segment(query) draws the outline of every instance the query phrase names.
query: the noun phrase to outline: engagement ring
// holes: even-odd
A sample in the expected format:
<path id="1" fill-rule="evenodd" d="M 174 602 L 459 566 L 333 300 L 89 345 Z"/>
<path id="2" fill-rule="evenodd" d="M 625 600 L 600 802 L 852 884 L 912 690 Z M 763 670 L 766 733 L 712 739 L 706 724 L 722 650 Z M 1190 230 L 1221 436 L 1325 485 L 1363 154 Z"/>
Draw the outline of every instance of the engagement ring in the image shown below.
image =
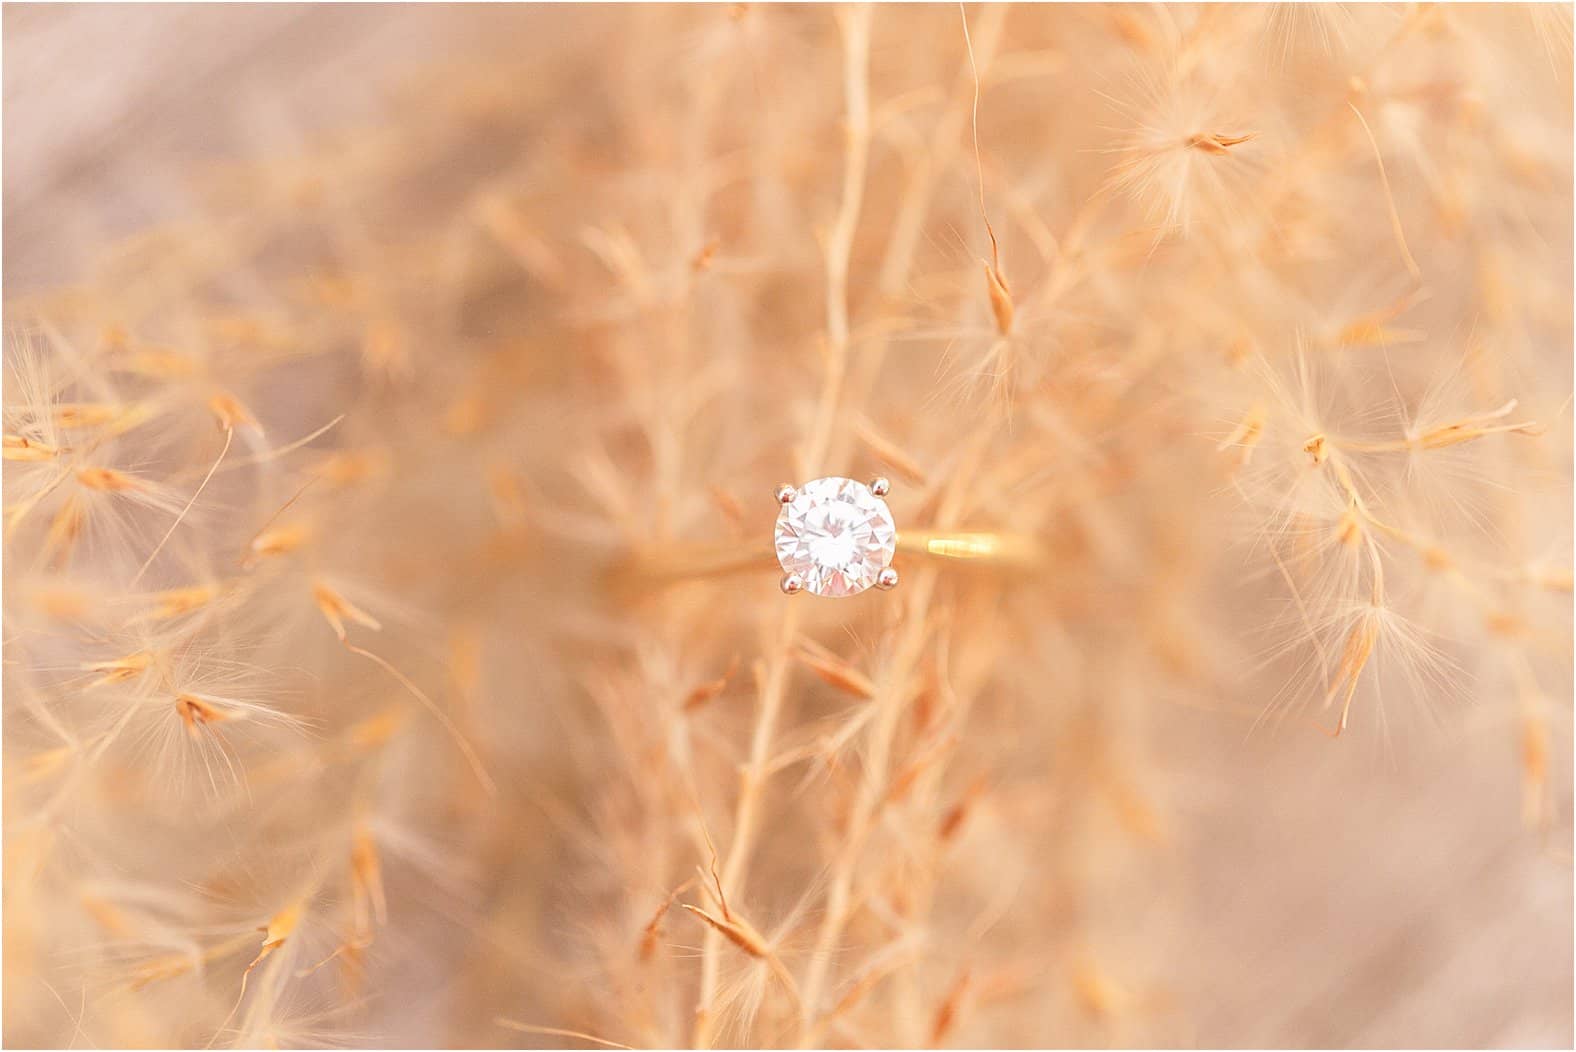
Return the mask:
<path id="1" fill-rule="evenodd" d="M 828 476 L 797 485 L 779 485 L 774 493 L 779 510 L 775 528 L 774 551 L 746 542 L 706 542 L 637 546 L 615 569 L 615 582 L 621 587 L 647 587 L 763 569 L 775 563 L 781 572 L 780 589 L 789 596 L 803 593 L 836 598 L 855 596 L 873 587 L 885 591 L 899 583 L 898 563 L 911 559 L 968 568 L 1031 574 L 1045 565 L 1044 550 L 1034 537 L 1006 532 L 898 528 L 886 499 L 892 487 L 887 479 L 878 477 L 865 484 L 852 478 Z"/>

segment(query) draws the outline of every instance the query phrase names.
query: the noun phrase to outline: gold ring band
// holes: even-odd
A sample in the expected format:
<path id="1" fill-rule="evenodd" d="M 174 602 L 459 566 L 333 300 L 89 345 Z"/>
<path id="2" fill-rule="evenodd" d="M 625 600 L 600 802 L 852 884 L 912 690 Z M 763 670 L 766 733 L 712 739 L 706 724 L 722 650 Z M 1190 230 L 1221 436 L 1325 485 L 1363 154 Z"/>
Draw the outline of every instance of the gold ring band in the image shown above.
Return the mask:
<path id="1" fill-rule="evenodd" d="M 661 587 L 687 580 L 698 580 L 755 571 L 779 570 L 776 556 L 770 548 L 760 548 L 743 541 L 726 542 L 720 541 L 635 548 L 615 569 L 615 578 L 623 582 Z M 915 530 L 898 532 L 896 550 L 899 558 L 913 558 L 937 564 L 984 570 L 1028 571 L 1043 565 L 1045 551 L 1037 539 L 1026 535 L 992 531 Z"/>

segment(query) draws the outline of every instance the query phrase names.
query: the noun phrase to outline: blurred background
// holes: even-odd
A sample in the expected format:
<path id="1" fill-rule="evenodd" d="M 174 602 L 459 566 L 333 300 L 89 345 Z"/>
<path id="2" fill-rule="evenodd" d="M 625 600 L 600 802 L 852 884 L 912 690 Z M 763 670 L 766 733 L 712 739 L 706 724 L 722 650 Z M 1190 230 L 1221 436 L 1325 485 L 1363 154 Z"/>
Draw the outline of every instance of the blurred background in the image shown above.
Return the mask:
<path id="1" fill-rule="evenodd" d="M 18 1046 L 625 1045 L 1565 1047 L 1572 1044 L 1571 708 L 1571 27 L 1569 6 L 972 6 L 10 5 L 4 9 L 5 557 L 5 1043 Z M 1043 541 L 1047 565 L 1026 576 L 907 567 L 899 590 L 842 601 L 781 597 L 771 573 L 690 573 L 693 544 L 765 545 L 777 481 L 887 473 L 902 523 L 1017 529 Z"/>

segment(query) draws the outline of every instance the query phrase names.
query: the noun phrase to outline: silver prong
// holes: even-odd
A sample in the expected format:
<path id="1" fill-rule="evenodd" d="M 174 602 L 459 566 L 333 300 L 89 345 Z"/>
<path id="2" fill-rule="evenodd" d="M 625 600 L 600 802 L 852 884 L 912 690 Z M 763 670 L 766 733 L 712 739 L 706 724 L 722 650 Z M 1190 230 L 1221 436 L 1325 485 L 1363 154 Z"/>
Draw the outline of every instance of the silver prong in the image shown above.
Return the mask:
<path id="1" fill-rule="evenodd" d="M 777 501 L 780 505 L 786 505 L 792 502 L 797 496 L 797 490 L 792 486 L 787 484 L 783 484 L 776 487 L 774 494 Z"/>
<path id="2" fill-rule="evenodd" d="M 876 581 L 876 586 L 883 590 L 891 590 L 899 583 L 899 575 L 896 569 L 889 566 L 881 570 L 878 574 Z"/>
<path id="3" fill-rule="evenodd" d="M 872 479 L 869 484 L 869 488 L 875 496 L 884 498 L 890 492 L 891 486 L 890 481 L 885 477 L 878 477 Z"/>
<path id="4" fill-rule="evenodd" d="M 780 586 L 782 592 L 787 595 L 794 595 L 800 593 L 804 587 L 804 583 L 802 577 L 796 573 L 788 573 L 781 579 Z"/>

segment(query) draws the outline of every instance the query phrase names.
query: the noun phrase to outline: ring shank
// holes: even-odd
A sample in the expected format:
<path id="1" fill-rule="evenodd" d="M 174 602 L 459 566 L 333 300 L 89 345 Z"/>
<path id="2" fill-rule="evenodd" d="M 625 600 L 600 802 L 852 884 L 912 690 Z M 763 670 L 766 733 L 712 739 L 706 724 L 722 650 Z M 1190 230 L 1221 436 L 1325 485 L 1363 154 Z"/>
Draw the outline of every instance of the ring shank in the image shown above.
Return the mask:
<path id="1" fill-rule="evenodd" d="M 1027 569 L 1039 565 L 1044 559 L 1043 549 L 1035 539 L 1026 535 L 995 532 L 905 531 L 898 535 L 897 549 L 900 554 L 930 558 L 949 563 L 965 562 L 983 567 L 1010 569 Z"/>
<path id="2" fill-rule="evenodd" d="M 655 546 L 634 549 L 615 571 L 624 580 L 657 585 L 731 575 L 736 573 L 779 569 L 775 553 L 738 541 Z M 1044 550 L 1037 540 L 1026 535 L 991 531 L 958 531 L 920 530 L 900 532 L 897 539 L 898 560 L 914 558 L 941 564 L 989 570 L 1029 570 L 1045 562 Z"/>

